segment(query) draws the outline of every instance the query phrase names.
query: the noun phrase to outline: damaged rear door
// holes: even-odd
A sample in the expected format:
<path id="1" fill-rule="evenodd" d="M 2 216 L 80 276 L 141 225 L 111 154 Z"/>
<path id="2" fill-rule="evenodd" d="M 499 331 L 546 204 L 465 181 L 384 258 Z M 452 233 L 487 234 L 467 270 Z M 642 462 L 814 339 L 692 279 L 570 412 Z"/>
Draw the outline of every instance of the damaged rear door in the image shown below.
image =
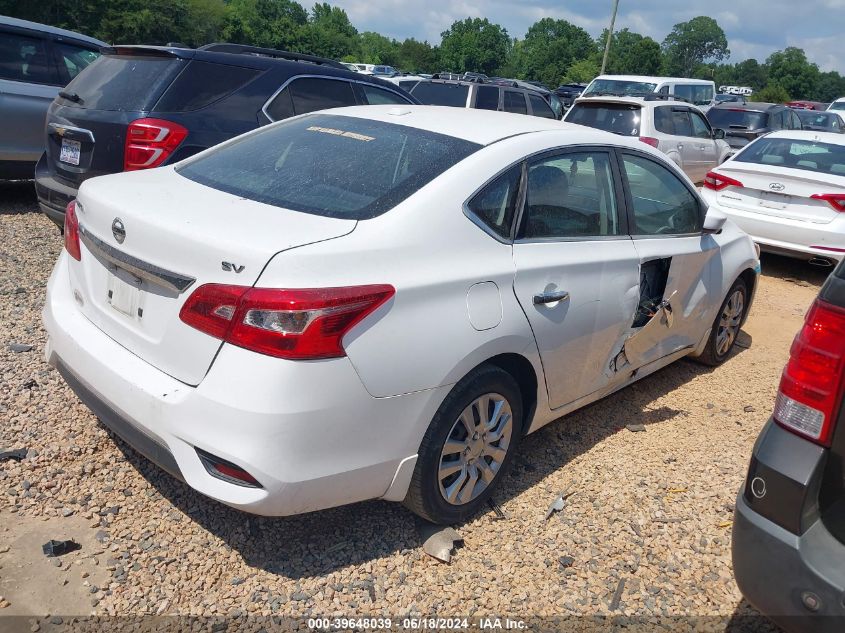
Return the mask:
<path id="1" fill-rule="evenodd" d="M 515 266 L 514 291 L 529 321 L 539 348 L 551 407 L 556 408 L 603 388 L 615 379 L 603 372 L 629 327 L 638 301 L 638 255 L 628 234 L 620 179 L 608 149 L 551 152 L 534 159 L 526 165 L 527 178 L 523 211 L 513 248 Z"/>
<path id="2" fill-rule="evenodd" d="M 628 219 L 640 270 L 640 291 L 639 302 L 626 335 L 620 343 L 619 352 L 608 367 L 611 373 L 635 369 L 681 350 L 696 347 L 709 325 L 705 318 L 712 302 L 722 300 L 712 286 L 714 278 L 712 267 L 720 264 L 718 245 L 712 236 L 702 233 L 705 208 L 693 189 L 669 169 L 644 154 L 620 150 L 619 155 L 626 192 Z"/>

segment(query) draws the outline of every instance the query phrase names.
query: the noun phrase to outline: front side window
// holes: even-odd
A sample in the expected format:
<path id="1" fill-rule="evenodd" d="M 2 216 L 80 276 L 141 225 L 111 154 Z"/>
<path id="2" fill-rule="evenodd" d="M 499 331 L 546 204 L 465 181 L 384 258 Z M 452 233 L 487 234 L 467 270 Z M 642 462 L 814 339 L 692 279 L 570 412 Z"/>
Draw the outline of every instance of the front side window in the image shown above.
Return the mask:
<path id="1" fill-rule="evenodd" d="M 44 40 L 8 33 L 3 33 L 0 37 L 0 79 L 4 79 L 32 83 L 52 83 L 49 70 L 49 65 Z"/>
<path id="2" fill-rule="evenodd" d="M 693 135 L 699 138 L 710 139 L 712 136 L 711 130 L 703 116 L 696 112 L 690 111 L 689 113 L 692 124 Z"/>
<path id="3" fill-rule="evenodd" d="M 387 212 L 451 167 L 479 149 L 479 145 L 453 137 L 395 124 L 347 116 L 318 113 L 288 120 L 214 148 L 209 153 L 185 163 L 177 168 L 177 173 L 202 185 L 237 196 L 282 208 L 328 217 L 362 220 Z"/>
<path id="4" fill-rule="evenodd" d="M 556 119 L 555 113 L 542 97 L 534 95 L 528 95 L 529 100 L 532 108 L 532 115 L 552 119 Z"/>
<path id="5" fill-rule="evenodd" d="M 528 170 L 528 177 L 524 216 L 522 224 L 521 238 L 580 238 L 619 235 L 619 228 L 612 174 L 608 154 L 604 152 L 573 152 L 540 159 L 531 164 Z"/>
<path id="6" fill-rule="evenodd" d="M 509 238 L 511 227 L 515 213 L 521 173 L 521 168 L 518 164 L 499 176 L 472 198 L 467 207 L 492 230 L 498 235 L 504 238 Z"/>
<path id="7" fill-rule="evenodd" d="M 668 169 L 652 160 L 634 154 L 622 154 L 622 160 L 630 191 L 634 224 L 632 235 L 677 235 L 699 233 L 702 227 L 702 219 L 699 204 L 695 197 L 677 176 Z"/>
<path id="8" fill-rule="evenodd" d="M 527 114 L 527 107 L 525 97 L 523 93 L 506 90 L 504 93 L 504 100 L 503 107 L 504 111 L 509 112 L 523 114 Z"/>

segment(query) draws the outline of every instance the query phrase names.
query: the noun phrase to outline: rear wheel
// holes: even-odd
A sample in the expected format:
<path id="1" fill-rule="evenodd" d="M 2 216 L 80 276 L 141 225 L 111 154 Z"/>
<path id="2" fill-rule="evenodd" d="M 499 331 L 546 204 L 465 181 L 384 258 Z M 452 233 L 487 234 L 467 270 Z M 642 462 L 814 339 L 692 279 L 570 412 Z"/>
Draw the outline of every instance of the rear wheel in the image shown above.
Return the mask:
<path id="1" fill-rule="evenodd" d="M 522 433 L 522 400 L 518 386 L 510 374 L 495 366 L 483 366 L 466 377 L 455 386 L 438 409 L 422 441 L 414 474 L 404 503 L 411 510 L 427 520 L 441 524 L 462 522 L 477 512 L 507 471 Z"/>
<path id="2" fill-rule="evenodd" d="M 726 360 L 735 343 L 745 316 L 748 304 L 747 295 L 747 287 L 743 279 L 738 279 L 730 289 L 718 313 L 713 325 L 707 345 L 703 353 L 697 360 L 711 366 L 718 366 Z"/>

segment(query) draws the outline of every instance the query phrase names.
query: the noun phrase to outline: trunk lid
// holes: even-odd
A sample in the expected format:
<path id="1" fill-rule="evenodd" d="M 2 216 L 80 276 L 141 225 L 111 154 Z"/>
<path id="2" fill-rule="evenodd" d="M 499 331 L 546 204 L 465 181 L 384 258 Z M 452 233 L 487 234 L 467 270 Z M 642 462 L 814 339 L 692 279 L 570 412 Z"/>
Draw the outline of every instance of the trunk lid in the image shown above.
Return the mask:
<path id="1" fill-rule="evenodd" d="M 81 261 L 70 259 L 70 278 L 82 312 L 108 336 L 158 369 L 187 384 L 196 385 L 203 379 L 222 342 L 181 322 L 178 311 L 192 291 L 206 282 L 252 286 L 269 260 L 280 251 L 349 234 L 355 227 L 357 221 L 324 217 L 283 209 L 218 191 L 192 181 L 167 167 L 154 170 L 123 173 L 88 181 L 80 188 L 78 213 L 83 245 Z"/>
<path id="2" fill-rule="evenodd" d="M 726 208 L 732 208 L 748 212 L 817 224 L 827 224 L 840 215 L 826 201 L 810 198 L 813 194 L 845 193 L 845 177 L 838 177 L 802 169 L 776 167 L 772 165 L 731 161 L 721 165 L 717 171 L 741 182 L 743 187 L 730 187 L 715 193 L 718 203 Z"/>

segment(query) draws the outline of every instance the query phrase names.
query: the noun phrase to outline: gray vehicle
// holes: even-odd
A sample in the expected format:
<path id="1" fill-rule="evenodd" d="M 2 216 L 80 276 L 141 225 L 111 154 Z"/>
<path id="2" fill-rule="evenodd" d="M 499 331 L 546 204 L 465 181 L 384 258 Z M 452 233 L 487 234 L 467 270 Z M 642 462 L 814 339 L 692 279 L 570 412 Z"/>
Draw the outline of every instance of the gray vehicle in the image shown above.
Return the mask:
<path id="1" fill-rule="evenodd" d="M 537 116 L 557 120 L 557 115 L 549 104 L 537 90 L 487 83 L 472 82 L 438 78 L 427 81 L 420 81 L 409 89 L 410 93 L 424 104 L 494 110 Z"/>
<path id="2" fill-rule="evenodd" d="M 795 339 L 781 381 L 772 416 L 764 426 L 754 447 L 746 479 L 736 501 L 732 540 L 733 569 L 738 586 L 747 601 L 789 633 L 830 633 L 843 631 L 845 610 L 845 482 L 842 471 L 845 460 L 845 289 L 845 261 L 828 278 L 806 316 L 804 326 Z"/>
<path id="3" fill-rule="evenodd" d="M 0 16 L 0 110 L 3 120 L 0 130 L 0 179 L 27 179 L 33 177 L 35 165 L 44 150 L 45 137 L 44 128 L 47 109 L 62 88 L 99 56 L 99 48 L 107 45 L 93 38 L 69 31 L 32 22 Z"/>
<path id="4" fill-rule="evenodd" d="M 724 161 L 730 153 L 730 146 L 724 141 L 725 131 L 711 126 L 702 111 L 696 106 L 669 96 L 649 94 L 641 97 L 631 96 L 587 96 L 576 99 L 564 118 L 565 122 L 583 125 L 625 136 L 636 136 L 641 141 L 664 152 L 695 183 L 702 182 L 709 171 Z"/>
<path id="5" fill-rule="evenodd" d="M 758 102 L 749 102 L 745 104 L 723 104 L 715 106 L 709 109 L 706 114 L 709 123 L 715 128 L 725 129 L 726 135 L 725 139 L 731 147 L 731 154 L 735 153 L 754 140 L 770 132 L 780 130 L 802 130 L 802 124 L 795 110 L 781 104 Z"/>

